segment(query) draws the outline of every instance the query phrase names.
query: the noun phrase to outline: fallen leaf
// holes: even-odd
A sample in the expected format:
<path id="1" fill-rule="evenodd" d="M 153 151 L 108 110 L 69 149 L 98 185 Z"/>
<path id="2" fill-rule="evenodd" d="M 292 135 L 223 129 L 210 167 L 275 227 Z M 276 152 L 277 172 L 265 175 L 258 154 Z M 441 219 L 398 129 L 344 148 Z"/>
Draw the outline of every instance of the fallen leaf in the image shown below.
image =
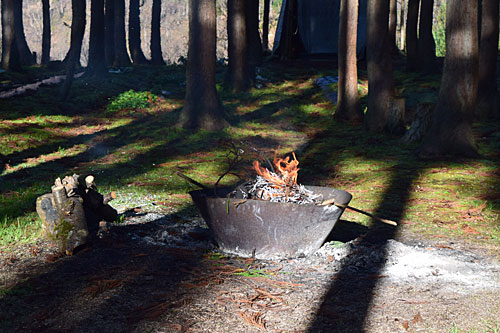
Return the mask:
<path id="1" fill-rule="evenodd" d="M 414 317 L 411 323 L 413 324 L 411 325 L 414 325 L 418 323 L 423 322 L 423 318 L 421 317 L 420 313 L 417 313 Z"/>
<path id="2" fill-rule="evenodd" d="M 473 234 L 479 234 L 479 232 L 475 229 L 474 228 L 469 226 L 468 224 L 465 224 L 461 226 L 462 229 L 464 233 Z"/>
<path id="3" fill-rule="evenodd" d="M 408 330 L 409 328 L 409 323 L 407 320 L 403 322 L 402 325 L 405 330 Z"/>
<path id="4" fill-rule="evenodd" d="M 248 314 L 244 312 L 239 312 L 238 314 L 242 317 L 247 324 L 257 327 L 257 328 L 265 330 L 265 323 L 263 319 L 262 315 L 260 312 L 252 313 Z"/>

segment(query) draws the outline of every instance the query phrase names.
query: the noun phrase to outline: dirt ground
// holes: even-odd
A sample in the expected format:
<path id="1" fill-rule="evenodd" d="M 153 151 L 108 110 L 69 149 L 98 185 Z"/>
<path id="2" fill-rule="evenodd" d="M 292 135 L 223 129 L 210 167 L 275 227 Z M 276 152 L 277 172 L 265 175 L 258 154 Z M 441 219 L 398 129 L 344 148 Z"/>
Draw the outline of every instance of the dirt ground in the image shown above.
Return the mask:
<path id="1" fill-rule="evenodd" d="M 334 332 L 441 332 L 462 331 L 497 332 L 499 328 L 500 302 L 500 266 L 489 259 L 484 249 L 467 247 L 459 243 L 424 243 L 403 235 L 396 241 L 373 236 L 365 230 L 350 230 L 351 223 L 339 222 L 324 246 L 315 254 L 305 258 L 271 261 L 221 255 L 212 244 L 208 230 L 200 217 L 138 213 L 127 218 L 124 223 L 101 231 L 91 244 L 72 256 L 60 256 L 48 243 L 22 246 L 0 256 L 0 331 L 11 332 Z"/>

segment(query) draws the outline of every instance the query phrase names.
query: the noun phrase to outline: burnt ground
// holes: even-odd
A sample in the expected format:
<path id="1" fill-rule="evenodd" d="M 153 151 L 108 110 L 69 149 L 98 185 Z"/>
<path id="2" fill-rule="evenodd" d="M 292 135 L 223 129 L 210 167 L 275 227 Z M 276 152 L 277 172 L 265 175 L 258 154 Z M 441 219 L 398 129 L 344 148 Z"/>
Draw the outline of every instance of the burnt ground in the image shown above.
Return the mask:
<path id="1" fill-rule="evenodd" d="M 124 223 L 101 230 L 90 245 L 71 256 L 60 256 L 48 243 L 21 246 L 0 256 L 0 278 L 2 289 L 0 296 L 0 331 L 11 332 L 333 332 L 396 332 L 417 331 L 434 332 L 466 331 L 477 328 L 481 331 L 498 331 L 500 310 L 499 286 L 500 266 L 489 258 L 486 250 L 448 241 L 434 244 L 419 242 L 407 235 L 398 235 L 398 241 L 386 238 L 393 233 L 384 227 L 369 229 L 341 220 L 323 247 L 315 254 L 305 258 L 271 261 L 232 257 L 218 253 L 201 218 L 180 212 L 169 215 L 139 212 L 125 219 Z"/>

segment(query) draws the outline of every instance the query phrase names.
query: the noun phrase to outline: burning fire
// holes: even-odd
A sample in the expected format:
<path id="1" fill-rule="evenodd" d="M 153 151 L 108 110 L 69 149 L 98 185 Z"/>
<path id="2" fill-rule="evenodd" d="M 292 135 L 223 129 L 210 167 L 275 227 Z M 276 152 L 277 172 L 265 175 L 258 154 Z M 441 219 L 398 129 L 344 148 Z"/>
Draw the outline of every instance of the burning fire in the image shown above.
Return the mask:
<path id="1" fill-rule="evenodd" d="M 299 168 L 297 167 L 299 162 L 296 158 L 295 153 L 292 153 L 294 159 L 290 161 L 290 157 L 288 156 L 284 159 L 275 157 L 273 161 L 275 168 L 276 173 L 270 171 L 266 168 L 261 167 L 258 161 L 253 161 L 253 166 L 258 175 L 262 177 L 268 181 L 278 186 L 292 186 L 297 185 L 297 180 Z"/>

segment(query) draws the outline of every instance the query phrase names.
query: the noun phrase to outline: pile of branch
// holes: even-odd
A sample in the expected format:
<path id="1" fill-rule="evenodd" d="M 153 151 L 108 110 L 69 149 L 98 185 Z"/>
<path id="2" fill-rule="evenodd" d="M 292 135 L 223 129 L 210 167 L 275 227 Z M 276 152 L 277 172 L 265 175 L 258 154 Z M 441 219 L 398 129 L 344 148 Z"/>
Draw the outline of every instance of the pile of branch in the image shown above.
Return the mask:
<path id="1" fill-rule="evenodd" d="M 307 204 L 318 204 L 322 202 L 322 195 L 315 194 L 304 186 L 299 184 L 277 184 L 261 176 L 257 175 L 254 179 L 243 184 L 237 187 L 231 194 L 232 197 L 247 199 L 265 200 L 272 202 L 288 203 Z M 279 177 L 276 173 L 270 172 L 274 176 Z"/>

